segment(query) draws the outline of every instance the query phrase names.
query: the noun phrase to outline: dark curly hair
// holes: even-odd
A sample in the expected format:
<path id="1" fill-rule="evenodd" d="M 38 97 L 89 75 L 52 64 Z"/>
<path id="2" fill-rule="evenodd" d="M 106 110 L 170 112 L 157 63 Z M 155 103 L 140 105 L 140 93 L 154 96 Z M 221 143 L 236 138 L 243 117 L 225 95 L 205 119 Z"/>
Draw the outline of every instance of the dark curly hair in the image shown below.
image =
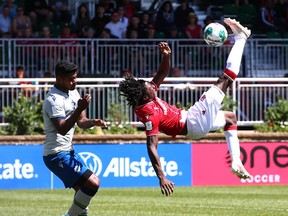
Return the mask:
<path id="1" fill-rule="evenodd" d="M 64 76 L 71 73 L 75 73 L 78 69 L 78 66 L 73 63 L 66 60 L 60 60 L 56 65 L 55 69 L 55 73 L 56 77 L 58 75 Z"/>
<path id="2" fill-rule="evenodd" d="M 129 106 L 137 106 L 140 100 L 146 93 L 145 81 L 142 79 L 136 79 L 131 75 L 126 75 L 124 78 L 124 80 L 120 82 L 119 87 L 121 93 L 120 94 L 120 95 L 125 96 Z"/>

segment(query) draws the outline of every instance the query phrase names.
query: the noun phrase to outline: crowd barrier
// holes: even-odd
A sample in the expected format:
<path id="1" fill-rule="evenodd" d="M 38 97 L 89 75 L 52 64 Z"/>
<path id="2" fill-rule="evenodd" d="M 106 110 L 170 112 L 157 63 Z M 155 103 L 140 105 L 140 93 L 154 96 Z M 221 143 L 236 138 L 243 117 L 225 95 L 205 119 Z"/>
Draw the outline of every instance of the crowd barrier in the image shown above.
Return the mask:
<path id="1" fill-rule="evenodd" d="M 236 114 L 238 118 L 238 126 L 252 126 L 263 122 L 266 109 L 270 106 L 277 103 L 277 99 L 284 99 L 288 100 L 288 78 L 237 78 L 231 87 L 227 92 L 227 96 L 235 105 L 232 109 Z M 128 106 L 124 98 L 120 96 L 119 88 L 119 82 L 123 79 L 119 78 L 79 78 L 77 87 L 81 95 L 88 93 L 93 97 L 87 111 L 87 116 L 93 118 L 101 118 L 108 121 L 109 115 L 109 110 L 116 105 L 119 112 L 127 118 L 128 123 L 137 126 L 142 126 L 134 113 L 132 108 Z M 210 88 L 217 78 L 193 78 L 189 77 L 173 78 L 168 77 L 160 87 L 157 96 L 171 104 L 181 106 L 188 107 L 199 99 L 202 93 Z M 54 79 L 35 78 L 33 79 L 0 79 L 0 125 L 8 124 L 3 117 L 3 108 L 9 106 L 13 106 L 20 93 L 34 97 L 36 101 L 42 101 L 50 87 L 53 85 Z M 18 85 L 19 81 L 23 81 L 32 83 L 28 85 Z M 147 82 L 152 78 L 146 78 Z M 25 89 L 29 86 L 29 90 Z"/>

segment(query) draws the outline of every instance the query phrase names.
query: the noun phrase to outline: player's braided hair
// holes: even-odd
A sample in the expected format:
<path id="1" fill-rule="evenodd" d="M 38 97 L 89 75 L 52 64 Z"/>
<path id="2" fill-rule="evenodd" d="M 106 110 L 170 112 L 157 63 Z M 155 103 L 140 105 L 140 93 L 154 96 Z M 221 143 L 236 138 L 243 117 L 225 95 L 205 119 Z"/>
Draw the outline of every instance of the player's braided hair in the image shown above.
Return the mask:
<path id="1" fill-rule="evenodd" d="M 120 94 L 120 95 L 125 96 L 129 106 L 134 106 L 138 105 L 139 100 L 141 99 L 146 92 L 145 83 L 145 81 L 141 79 L 137 79 L 137 80 L 131 75 L 126 75 L 123 81 L 120 82 L 119 87 L 121 93 Z"/>
<path id="2" fill-rule="evenodd" d="M 56 64 L 55 71 L 56 76 L 59 75 L 63 75 L 61 76 L 65 75 L 64 76 L 71 73 L 75 73 L 78 69 L 78 66 L 73 63 L 66 60 L 61 60 Z"/>

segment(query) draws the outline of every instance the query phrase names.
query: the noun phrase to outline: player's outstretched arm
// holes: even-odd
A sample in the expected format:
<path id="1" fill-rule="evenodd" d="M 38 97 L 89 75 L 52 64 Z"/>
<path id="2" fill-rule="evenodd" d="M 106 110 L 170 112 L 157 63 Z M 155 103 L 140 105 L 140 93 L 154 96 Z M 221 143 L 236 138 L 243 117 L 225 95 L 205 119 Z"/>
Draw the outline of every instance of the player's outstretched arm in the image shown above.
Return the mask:
<path id="1" fill-rule="evenodd" d="M 155 172 L 159 180 L 159 182 L 162 194 L 164 194 L 167 196 L 172 195 L 172 194 L 174 190 L 174 183 L 166 178 L 166 177 L 162 168 L 159 156 L 157 151 L 158 141 L 158 137 L 157 135 L 153 135 L 151 136 L 147 136 L 147 149 L 149 157 Z"/>
<path id="2" fill-rule="evenodd" d="M 157 87 L 159 87 L 165 78 L 168 74 L 170 69 L 171 63 L 170 57 L 171 55 L 171 50 L 168 44 L 169 43 L 164 42 L 160 42 L 158 46 L 159 46 L 160 51 L 162 55 L 162 60 L 159 68 L 157 73 L 153 79 L 152 81 L 156 84 Z"/>
<path id="3" fill-rule="evenodd" d="M 77 120 L 77 124 L 80 128 L 85 129 L 86 129 L 96 126 L 98 126 L 107 128 L 107 125 L 104 120 L 100 119 L 90 119 L 86 118 L 86 116 L 83 111 L 79 118 L 78 122 Z"/>
<path id="4" fill-rule="evenodd" d="M 107 126 L 105 122 L 101 119 L 89 119 L 86 117 L 86 113 L 84 109 L 77 120 L 77 124 L 80 128 L 85 129 L 87 129 L 95 126 L 106 127 L 107 129 Z M 85 99 L 86 99 L 88 104 L 89 103 L 91 102 L 91 96 L 88 94 L 86 94 L 84 98 L 80 99 L 78 102 L 78 107 L 81 102 L 82 104 L 82 100 Z"/>

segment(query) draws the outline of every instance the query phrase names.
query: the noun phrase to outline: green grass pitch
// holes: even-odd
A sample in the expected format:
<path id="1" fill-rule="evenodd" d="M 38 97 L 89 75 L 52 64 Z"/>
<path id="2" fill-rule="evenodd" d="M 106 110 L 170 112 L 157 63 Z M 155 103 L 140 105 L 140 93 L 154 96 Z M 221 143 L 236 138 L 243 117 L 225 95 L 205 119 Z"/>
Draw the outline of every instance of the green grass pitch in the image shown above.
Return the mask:
<path id="1" fill-rule="evenodd" d="M 176 187 L 173 195 L 169 197 L 163 196 L 158 188 L 101 188 L 96 197 L 94 197 L 90 206 L 89 216 L 117 216 L 161 216 L 186 216 L 190 215 L 197 216 L 281 216 L 288 216 L 288 185 L 286 186 L 249 186 L 227 187 Z M 59 190 L 0 190 L 0 216 L 8 215 L 13 216 L 60 216 L 67 210 L 71 203 L 73 196 L 73 190 L 65 189 Z"/>

